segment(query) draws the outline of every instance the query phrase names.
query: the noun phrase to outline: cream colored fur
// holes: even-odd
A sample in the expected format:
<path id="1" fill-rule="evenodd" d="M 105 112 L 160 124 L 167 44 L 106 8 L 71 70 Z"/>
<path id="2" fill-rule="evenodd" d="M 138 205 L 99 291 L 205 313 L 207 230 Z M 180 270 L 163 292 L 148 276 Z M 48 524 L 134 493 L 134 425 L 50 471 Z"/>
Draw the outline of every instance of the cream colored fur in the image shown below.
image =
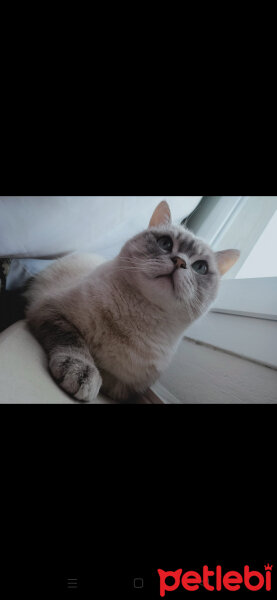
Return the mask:
<path id="1" fill-rule="evenodd" d="M 69 393 L 79 400 L 95 400 L 100 388 L 116 400 L 132 399 L 152 385 L 169 364 L 177 348 L 186 327 L 206 310 L 216 295 L 220 277 L 216 258 L 209 247 L 185 229 L 171 226 L 169 206 L 160 206 L 154 214 L 148 230 L 127 243 L 120 255 L 113 260 L 105 262 L 100 256 L 76 254 L 60 259 L 36 277 L 28 293 L 27 319 L 32 331 L 46 349 L 49 357 L 49 368 L 56 381 Z M 192 270 L 174 273 L 175 288 L 173 293 L 169 275 L 174 265 L 167 256 L 153 258 L 151 251 L 151 237 L 167 233 L 176 238 L 180 235 L 190 242 L 195 241 L 198 253 L 207 252 L 214 274 L 210 282 L 206 279 L 207 292 L 196 288 L 195 275 Z"/>

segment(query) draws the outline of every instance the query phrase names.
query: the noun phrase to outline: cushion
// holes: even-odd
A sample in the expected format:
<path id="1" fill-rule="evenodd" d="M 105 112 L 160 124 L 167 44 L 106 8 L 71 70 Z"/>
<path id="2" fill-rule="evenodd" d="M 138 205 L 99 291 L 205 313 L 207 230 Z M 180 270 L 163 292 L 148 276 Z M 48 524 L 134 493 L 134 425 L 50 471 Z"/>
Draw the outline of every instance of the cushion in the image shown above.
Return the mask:
<path id="1" fill-rule="evenodd" d="M 42 348 L 29 331 L 25 321 L 20 321 L 15 324 L 0 334 L 0 404 L 79 404 L 70 398 L 53 380 L 48 371 L 47 358 Z M 100 394 L 94 404 L 111 404 L 114 402 Z"/>

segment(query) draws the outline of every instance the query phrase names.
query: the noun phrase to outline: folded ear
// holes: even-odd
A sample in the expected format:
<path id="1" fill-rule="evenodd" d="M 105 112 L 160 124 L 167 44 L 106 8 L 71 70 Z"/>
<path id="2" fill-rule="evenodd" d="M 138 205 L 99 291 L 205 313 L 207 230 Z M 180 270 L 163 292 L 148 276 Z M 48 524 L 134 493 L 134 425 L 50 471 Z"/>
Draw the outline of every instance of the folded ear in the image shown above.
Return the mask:
<path id="1" fill-rule="evenodd" d="M 162 201 L 157 207 L 154 212 L 151 219 L 149 224 L 149 228 L 152 227 L 157 227 L 161 225 L 165 225 L 170 224 L 172 223 L 171 212 L 168 204 L 166 201 Z"/>
<path id="2" fill-rule="evenodd" d="M 232 268 L 233 266 L 238 260 L 241 254 L 239 250 L 231 249 L 229 250 L 216 252 L 216 258 L 219 271 L 221 275 L 222 276 Z"/>

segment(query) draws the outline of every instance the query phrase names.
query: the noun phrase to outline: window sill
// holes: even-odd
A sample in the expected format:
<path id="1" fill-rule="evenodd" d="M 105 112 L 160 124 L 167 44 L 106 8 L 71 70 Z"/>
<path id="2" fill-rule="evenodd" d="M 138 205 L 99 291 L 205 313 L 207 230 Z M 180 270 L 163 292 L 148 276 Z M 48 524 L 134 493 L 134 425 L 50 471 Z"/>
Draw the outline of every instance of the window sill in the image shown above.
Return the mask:
<path id="1" fill-rule="evenodd" d="M 268 367 L 277 369 L 277 321 L 255 317 L 246 316 L 234 314 L 224 314 L 215 312 L 211 312 L 198 321 L 186 331 L 185 338 L 218 348 L 246 359 L 251 360 Z"/>
<path id="2" fill-rule="evenodd" d="M 161 400 L 163 404 L 277 404 L 277 371 L 224 351 L 184 338 L 169 368 L 152 388 L 154 392 Z"/>

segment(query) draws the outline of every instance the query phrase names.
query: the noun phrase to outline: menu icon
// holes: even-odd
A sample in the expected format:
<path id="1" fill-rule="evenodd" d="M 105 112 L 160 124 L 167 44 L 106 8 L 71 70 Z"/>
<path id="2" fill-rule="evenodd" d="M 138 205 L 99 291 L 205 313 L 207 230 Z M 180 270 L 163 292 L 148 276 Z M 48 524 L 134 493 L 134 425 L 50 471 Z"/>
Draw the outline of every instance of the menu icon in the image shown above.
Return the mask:
<path id="1" fill-rule="evenodd" d="M 78 587 L 78 579 L 76 578 L 68 578 L 67 581 L 67 588 L 70 589 L 77 589 Z"/>

